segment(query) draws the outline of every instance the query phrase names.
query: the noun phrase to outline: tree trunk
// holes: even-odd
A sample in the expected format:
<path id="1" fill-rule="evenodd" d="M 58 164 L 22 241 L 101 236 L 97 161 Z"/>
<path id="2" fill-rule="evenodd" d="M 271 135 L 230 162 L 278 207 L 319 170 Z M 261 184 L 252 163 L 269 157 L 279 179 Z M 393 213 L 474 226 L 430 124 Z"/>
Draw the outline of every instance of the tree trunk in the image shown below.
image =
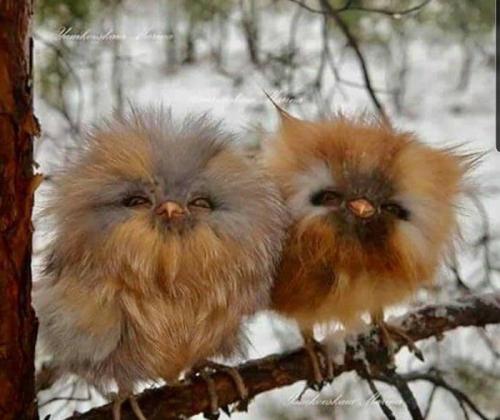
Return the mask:
<path id="1" fill-rule="evenodd" d="M 185 53 L 183 63 L 188 64 L 193 64 L 196 60 L 196 44 L 195 46 L 196 38 L 195 31 L 197 26 L 193 18 L 189 16 L 188 26 L 186 35 L 185 48 Z"/>
<path id="2" fill-rule="evenodd" d="M 32 0 L 0 0 L 0 7 L 0 418 L 4 420 L 37 419 L 34 385 L 34 353 L 37 326 L 35 314 L 31 306 L 31 246 L 32 238 L 31 215 L 34 191 L 38 177 L 33 177 L 32 139 L 38 132 L 38 125 L 32 110 L 32 77 L 31 73 L 32 39 L 30 35 L 30 24 L 32 12 Z"/>
<path id="3" fill-rule="evenodd" d="M 249 0 L 247 11 L 244 0 L 241 0 L 240 4 L 242 15 L 242 24 L 250 60 L 254 65 L 259 66 L 260 62 L 259 53 L 259 27 L 257 10 L 255 0 Z"/>
<path id="4" fill-rule="evenodd" d="M 123 81 L 123 61 L 121 55 L 121 40 L 118 38 L 113 40 L 112 49 L 112 71 L 111 82 L 114 104 L 114 108 L 119 116 L 123 115 L 124 108 Z M 114 0 L 112 4 L 112 25 L 114 34 L 121 34 L 121 22 L 120 9 L 122 4 L 122 0 Z"/>
<path id="5" fill-rule="evenodd" d="M 166 62 L 166 69 L 167 73 L 174 73 L 178 66 L 178 33 L 179 35 L 178 26 L 178 18 L 179 20 L 178 11 L 179 6 L 176 0 L 166 1 L 163 7 L 163 11 L 165 18 L 165 31 L 168 36 L 165 40 Z"/>

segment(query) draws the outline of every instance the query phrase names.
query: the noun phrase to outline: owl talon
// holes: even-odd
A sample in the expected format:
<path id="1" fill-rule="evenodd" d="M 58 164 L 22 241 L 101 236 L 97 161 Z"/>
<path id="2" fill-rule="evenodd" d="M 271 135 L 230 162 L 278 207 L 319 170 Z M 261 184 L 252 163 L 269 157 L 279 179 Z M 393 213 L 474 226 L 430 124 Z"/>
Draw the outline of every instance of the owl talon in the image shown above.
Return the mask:
<path id="1" fill-rule="evenodd" d="M 316 386 L 321 385 L 323 381 L 323 376 L 320 369 L 320 364 L 318 358 L 318 356 L 315 351 L 313 343 L 309 344 L 306 341 L 305 348 L 308 354 L 311 364 L 313 371 L 313 380 L 309 380 L 308 383 L 309 387 L 316 390 Z"/>
<path id="2" fill-rule="evenodd" d="M 234 411 L 247 411 L 249 402 L 249 393 L 247 388 L 242 378 L 237 369 L 233 367 L 224 365 L 214 362 L 210 361 L 206 361 L 203 366 L 204 369 L 210 369 L 216 372 L 217 371 L 223 372 L 230 376 L 234 383 L 239 396 L 239 402 L 235 405 Z"/>
<path id="3" fill-rule="evenodd" d="M 132 394 L 129 398 L 129 402 L 133 412 L 138 420 L 147 420 L 140 407 L 135 396 L 133 395 Z"/>
<path id="4" fill-rule="evenodd" d="M 334 378 L 334 367 L 333 360 L 329 351 L 323 344 L 320 344 L 320 348 L 323 356 L 325 358 L 325 362 L 327 371 L 326 375 L 325 380 L 327 384 L 331 384 L 333 382 Z"/>
<path id="5" fill-rule="evenodd" d="M 117 396 L 119 395 L 115 395 L 110 397 L 113 401 L 112 413 L 113 415 L 113 420 L 121 420 L 121 407 L 123 403 L 124 399 L 119 397 Z"/>
<path id="6" fill-rule="evenodd" d="M 220 417 L 219 408 L 219 404 L 218 397 L 214 382 L 209 373 L 207 372 L 205 367 L 203 367 L 197 371 L 200 377 L 206 384 L 209 397 L 210 405 L 210 411 L 205 413 L 204 412 L 204 417 L 210 420 L 216 420 Z"/>
<path id="7" fill-rule="evenodd" d="M 392 337 L 397 337 L 400 339 L 396 341 L 403 341 L 408 347 L 411 352 L 421 361 L 425 361 L 423 354 L 419 348 L 415 344 L 411 338 L 403 331 L 398 327 L 379 320 L 377 324 L 381 332 L 381 336 L 382 340 L 391 353 L 391 357 L 394 357 L 394 351 L 396 340 Z"/>
<path id="8" fill-rule="evenodd" d="M 307 388 L 317 392 L 319 392 L 323 389 L 324 383 L 323 381 L 319 382 L 309 381 L 311 380 L 307 381 Z"/>
<path id="9" fill-rule="evenodd" d="M 210 412 L 204 414 L 205 417 L 211 419 L 217 419 L 219 416 L 219 408 L 230 417 L 231 413 L 228 406 L 220 407 L 214 381 L 209 374 L 218 371 L 225 372 L 230 376 L 235 384 L 240 400 L 235 407 L 235 411 L 247 411 L 249 396 L 248 390 L 237 369 L 210 361 L 206 361 L 191 374 L 191 376 L 195 376 L 197 374 L 204 380 L 207 385 L 211 407 Z"/>
<path id="10" fill-rule="evenodd" d="M 113 420 L 121 420 L 121 408 L 124 402 L 128 399 L 132 410 L 138 420 L 147 420 L 147 419 L 140 408 L 135 396 L 131 394 L 113 393 L 108 396 L 108 397 L 113 400 L 113 409 L 112 407 Z"/>
<path id="11" fill-rule="evenodd" d="M 233 411 L 243 412 L 247 412 L 248 411 L 249 399 L 244 399 L 246 400 L 242 400 L 237 403 Z"/>
<path id="12" fill-rule="evenodd" d="M 218 420 L 220 416 L 219 412 L 213 413 L 205 412 L 207 413 L 203 413 L 203 417 L 206 419 L 211 420 Z"/>
<path id="13" fill-rule="evenodd" d="M 314 380 L 308 382 L 308 387 L 319 392 L 327 384 L 332 382 L 334 377 L 333 370 L 333 362 L 329 353 L 325 346 L 309 336 L 304 336 L 304 340 L 305 348 L 309 356 L 313 370 Z M 322 357 L 326 366 L 326 376 L 321 371 L 321 364 L 318 356 Z"/>
<path id="14" fill-rule="evenodd" d="M 218 412 L 209 413 L 211 412 L 205 412 L 204 414 L 203 412 L 203 417 L 209 420 L 218 420 L 220 416 L 220 413 Z"/>
<path id="15" fill-rule="evenodd" d="M 423 354 L 419 348 L 415 344 L 413 340 L 403 331 L 397 327 L 392 325 L 386 324 L 386 328 L 387 328 L 391 335 L 400 337 L 405 343 L 409 349 L 417 358 L 423 362 L 425 361 Z"/>

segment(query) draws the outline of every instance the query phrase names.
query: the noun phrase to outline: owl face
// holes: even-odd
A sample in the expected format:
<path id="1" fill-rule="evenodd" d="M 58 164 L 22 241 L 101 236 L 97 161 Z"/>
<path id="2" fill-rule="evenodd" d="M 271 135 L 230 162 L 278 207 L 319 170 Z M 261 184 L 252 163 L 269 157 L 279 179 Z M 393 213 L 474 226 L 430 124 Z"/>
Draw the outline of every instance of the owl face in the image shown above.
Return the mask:
<path id="1" fill-rule="evenodd" d="M 238 264 L 247 274 L 261 270 L 264 277 L 269 277 L 280 249 L 280 239 L 283 235 L 284 211 L 278 193 L 269 181 L 246 161 L 236 149 L 229 135 L 221 131 L 218 125 L 205 118 L 189 118 L 177 126 L 166 112 L 136 112 L 126 118 L 113 120 L 93 131 L 76 159 L 57 176 L 54 196 L 47 210 L 53 221 L 55 240 L 48 271 L 66 269 L 77 266 L 82 275 L 98 266 L 123 279 L 129 271 L 137 278 L 155 278 L 159 274 L 171 278 L 182 276 L 194 283 L 199 276 L 222 276 L 221 259 L 230 271 L 235 269 L 231 264 Z"/>
<path id="2" fill-rule="evenodd" d="M 417 141 L 412 134 L 398 132 L 376 122 L 349 119 L 342 117 L 322 122 L 299 121 L 285 113 L 278 137 L 270 141 L 264 155 L 264 162 L 278 181 L 294 221 L 287 254 L 295 254 L 304 269 L 311 269 L 320 261 L 351 277 L 364 273 L 379 278 L 397 278 L 412 282 L 431 277 L 455 226 L 455 203 L 462 186 L 462 179 L 467 168 L 467 161 L 449 151 L 433 149 Z"/>
<path id="3" fill-rule="evenodd" d="M 87 226 L 89 233 L 104 238 L 119 224 L 139 219 L 148 224 L 144 227 L 163 235 L 187 234 L 202 223 L 214 229 L 223 229 L 225 234 L 232 235 L 231 226 L 220 226 L 220 213 L 243 219 L 260 203 L 247 202 L 240 195 L 251 192 L 247 181 L 235 181 L 234 176 L 240 176 L 249 170 L 248 165 L 239 158 L 231 148 L 228 136 L 219 132 L 217 127 L 206 121 L 191 120 L 189 129 L 181 127 L 178 132 L 166 122 L 144 120 L 132 122 L 113 122 L 106 128 L 97 130 L 88 141 L 84 156 L 61 176 L 61 210 L 77 224 Z"/>

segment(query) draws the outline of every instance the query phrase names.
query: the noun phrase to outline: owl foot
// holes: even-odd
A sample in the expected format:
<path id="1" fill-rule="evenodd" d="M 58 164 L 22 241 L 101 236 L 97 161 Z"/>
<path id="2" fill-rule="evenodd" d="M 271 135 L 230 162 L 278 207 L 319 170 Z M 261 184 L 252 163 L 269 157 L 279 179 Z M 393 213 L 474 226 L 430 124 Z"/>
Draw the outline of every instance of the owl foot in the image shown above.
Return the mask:
<path id="1" fill-rule="evenodd" d="M 249 393 L 247 388 L 244 383 L 243 379 L 237 369 L 233 367 L 224 365 L 209 361 L 206 365 L 215 371 L 220 371 L 225 373 L 230 376 L 234 383 L 239 397 L 239 401 L 235 407 L 236 411 L 247 411 L 249 400 Z"/>
<path id="2" fill-rule="evenodd" d="M 377 323 L 378 327 L 380 328 L 382 340 L 389 350 L 393 357 L 393 349 L 396 347 L 396 340 L 393 338 L 396 337 L 400 340 L 397 341 L 403 341 L 407 345 L 409 349 L 419 360 L 424 361 L 424 356 L 420 349 L 416 346 L 414 342 L 402 329 L 398 327 L 379 320 Z"/>
<path id="3" fill-rule="evenodd" d="M 220 417 L 219 410 L 219 402 L 214 380 L 212 378 L 208 372 L 202 367 L 196 372 L 200 377 L 206 384 L 209 397 L 210 405 L 210 411 L 205 413 L 204 412 L 204 417 L 210 420 L 216 420 Z"/>
<path id="4" fill-rule="evenodd" d="M 333 362 L 329 353 L 325 346 L 317 341 L 311 336 L 304 336 L 304 346 L 308 354 L 313 370 L 314 381 L 308 381 L 308 386 L 315 390 L 320 391 L 326 383 L 331 383 L 334 377 L 333 366 Z M 321 365 L 320 356 L 323 360 L 327 371 L 325 376 L 321 371 Z"/>
<path id="5" fill-rule="evenodd" d="M 126 395 L 119 393 L 112 396 L 113 402 L 113 406 L 112 410 L 113 416 L 113 420 L 121 420 L 121 408 L 124 401 L 128 400 L 133 412 L 138 420 L 147 420 L 147 419 L 140 408 L 135 396 L 130 394 Z"/>
<path id="6" fill-rule="evenodd" d="M 191 376 L 199 375 L 207 385 L 210 402 L 210 412 L 205 414 L 205 417 L 216 419 L 219 415 L 219 408 L 223 409 L 226 414 L 231 415 L 227 407 L 220 407 L 214 381 L 211 376 L 214 372 L 220 371 L 229 375 L 232 379 L 236 387 L 240 400 L 234 410 L 241 411 L 246 411 L 248 406 L 249 398 L 249 393 L 240 374 L 235 368 L 210 361 L 206 361 L 199 367 L 195 370 Z"/>

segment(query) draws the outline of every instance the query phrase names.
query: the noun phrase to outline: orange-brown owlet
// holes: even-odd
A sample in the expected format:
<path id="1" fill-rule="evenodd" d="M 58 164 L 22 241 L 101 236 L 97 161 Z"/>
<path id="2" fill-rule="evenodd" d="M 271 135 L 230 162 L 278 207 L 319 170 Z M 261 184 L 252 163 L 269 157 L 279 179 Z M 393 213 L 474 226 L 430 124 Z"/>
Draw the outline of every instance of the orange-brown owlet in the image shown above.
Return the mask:
<path id="1" fill-rule="evenodd" d="M 463 187 L 464 177 L 470 165 L 470 157 L 460 156 L 452 149 L 439 150 L 421 143 L 413 134 L 396 130 L 374 119 L 339 116 L 319 121 L 302 121 L 281 110 L 281 126 L 277 134 L 266 142 L 262 157 L 264 165 L 280 188 L 293 220 L 284 250 L 283 258 L 272 293 L 272 309 L 298 322 L 307 343 L 311 339 L 314 325 L 335 321 L 348 328 L 358 322 L 362 314 L 370 313 L 376 322 L 383 322 L 383 308 L 404 301 L 420 286 L 432 281 L 454 235 L 457 215 L 456 204 Z"/>

